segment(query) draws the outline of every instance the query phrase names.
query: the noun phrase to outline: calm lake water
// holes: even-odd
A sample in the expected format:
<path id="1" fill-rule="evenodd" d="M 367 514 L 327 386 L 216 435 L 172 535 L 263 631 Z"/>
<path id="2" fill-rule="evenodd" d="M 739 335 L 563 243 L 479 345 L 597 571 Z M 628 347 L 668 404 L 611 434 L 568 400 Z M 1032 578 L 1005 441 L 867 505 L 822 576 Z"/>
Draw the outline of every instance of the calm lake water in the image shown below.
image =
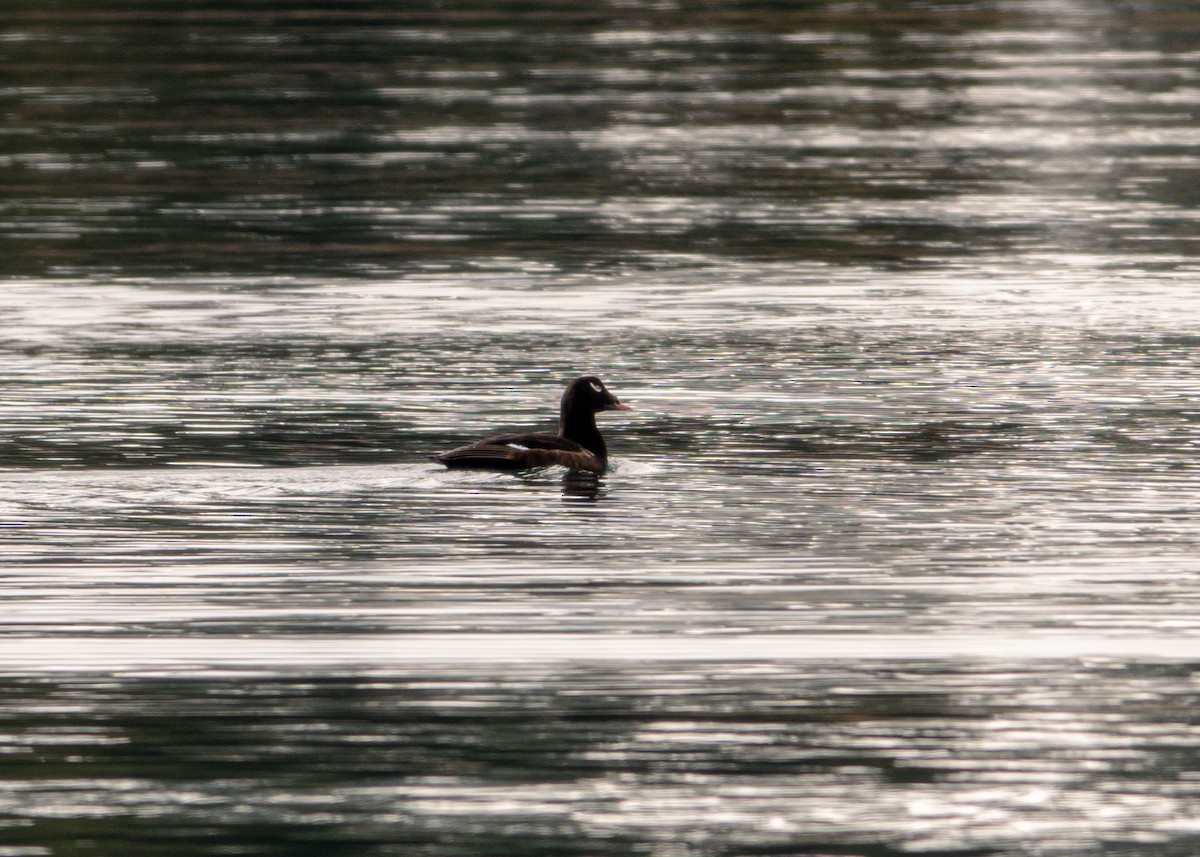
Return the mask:
<path id="1" fill-rule="evenodd" d="M 346 855 L 658 857 L 973 855 L 1193 855 L 1200 851 L 1200 230 L 1200 11 L 1186 2 L 559 2 L 9 1 L 0 20 L 0 355 L 0 772 L 0 855 Z M 613 465 L 600 479 L 551 469 L 515 475 L 444 471 L 429 455 L 496 430 L 552 428 L 563 384 L 596 372 L 634 411 L 600 414 Z"/>

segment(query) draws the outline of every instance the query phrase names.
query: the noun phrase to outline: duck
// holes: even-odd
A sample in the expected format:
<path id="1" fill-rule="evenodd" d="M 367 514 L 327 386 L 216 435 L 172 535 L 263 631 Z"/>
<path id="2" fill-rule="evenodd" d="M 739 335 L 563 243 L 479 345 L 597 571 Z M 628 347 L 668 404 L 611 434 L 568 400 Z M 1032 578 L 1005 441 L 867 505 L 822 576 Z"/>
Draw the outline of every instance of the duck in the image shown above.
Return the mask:
<path id="1" fill-rule="evenodd" d="M 595 416 L 598 412 L 611 410 L 624 411 L 633 410 L 609 391 L 601 379 L 593 375 L 585 375 L 575 379 L 568 384 L 561 398 L 558 434 L 535 433 L 492 436 L 433 456 L 435 460 L 449 468 L 513 471 L 558 464 L 574 470 L 603 474 L 607 467 L 607 450 L 604 440 L 597 427 Z"/>

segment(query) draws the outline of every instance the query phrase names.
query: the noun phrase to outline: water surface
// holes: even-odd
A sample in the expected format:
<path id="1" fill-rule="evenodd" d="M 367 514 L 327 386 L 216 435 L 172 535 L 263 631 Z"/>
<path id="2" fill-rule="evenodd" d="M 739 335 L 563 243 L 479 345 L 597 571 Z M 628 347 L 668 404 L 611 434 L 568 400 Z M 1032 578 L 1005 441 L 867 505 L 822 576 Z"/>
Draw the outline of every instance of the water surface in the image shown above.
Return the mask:
<path id="1" fill-rule="evenodd" d="M 1183 3 L 733 4 L 460 3 L 399 9 L 388 3 L 16 3 L 1 28 L 0 350 L 6 369 L 0 392 L 0 749 L 0 838 L 6 854 L 725 855 L 1065 854 L 1188 855 L 1197 849 L 1195 696 L 1200 649 L 1197 496 L 1196 105 L 1200 16 Z M 614 466 L 600 479 L 551 469 L 512 475 L 444 471 L 429 455 L 492 431 L 552 427 L 564 383 L 594 371 L 635 411 L 600 416 Z"/>

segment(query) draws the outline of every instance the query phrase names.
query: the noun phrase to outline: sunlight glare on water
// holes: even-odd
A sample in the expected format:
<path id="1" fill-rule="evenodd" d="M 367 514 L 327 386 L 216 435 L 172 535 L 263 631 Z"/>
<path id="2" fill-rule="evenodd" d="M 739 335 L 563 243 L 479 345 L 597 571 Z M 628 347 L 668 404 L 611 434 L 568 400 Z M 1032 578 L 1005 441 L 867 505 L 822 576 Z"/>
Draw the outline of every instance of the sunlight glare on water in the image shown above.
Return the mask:
<path id="1" fill-rule="evenodd" d="M 5 126 L 0 132 L 0 314 L 6 372 L 0 397 L 0 741 L 9 774 L 0 784 L 0 852 L 7 854 L 477 854 L 702 857 L 742 854 L 1187 856 L 1197 852 L 1198 442 L 1196 169 L 1199 15 L 1183 2 L 884 4 L 474 2 L 433 6 L 288 0 L 97 4 L 16 0 L 0 28 Z M 595 372 L 633 411 L 598 415 L 612 461 L 605 474 L 449 472 L 429 456 L 491 433 L 554 429 L 564 383 Z"/>

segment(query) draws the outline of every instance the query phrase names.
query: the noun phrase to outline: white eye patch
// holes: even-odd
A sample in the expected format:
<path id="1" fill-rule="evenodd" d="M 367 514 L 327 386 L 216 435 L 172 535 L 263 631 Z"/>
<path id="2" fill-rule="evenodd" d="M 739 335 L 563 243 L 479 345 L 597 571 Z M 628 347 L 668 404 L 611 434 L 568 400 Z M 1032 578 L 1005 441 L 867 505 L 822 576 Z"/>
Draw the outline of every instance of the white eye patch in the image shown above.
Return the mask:
<path id="1" fill-rule="evenodd" d="M 529 447 L 516 443 L 511 442 L 506 444 L 506 446 L 522 451 L 528 451 Z"/>
<path id="2" fill-rule="evenodd" d="M 593 382 L 589 382 L 590 387 L 597 393 L 603 393 L 603 387 L 599 383 Z"/>

